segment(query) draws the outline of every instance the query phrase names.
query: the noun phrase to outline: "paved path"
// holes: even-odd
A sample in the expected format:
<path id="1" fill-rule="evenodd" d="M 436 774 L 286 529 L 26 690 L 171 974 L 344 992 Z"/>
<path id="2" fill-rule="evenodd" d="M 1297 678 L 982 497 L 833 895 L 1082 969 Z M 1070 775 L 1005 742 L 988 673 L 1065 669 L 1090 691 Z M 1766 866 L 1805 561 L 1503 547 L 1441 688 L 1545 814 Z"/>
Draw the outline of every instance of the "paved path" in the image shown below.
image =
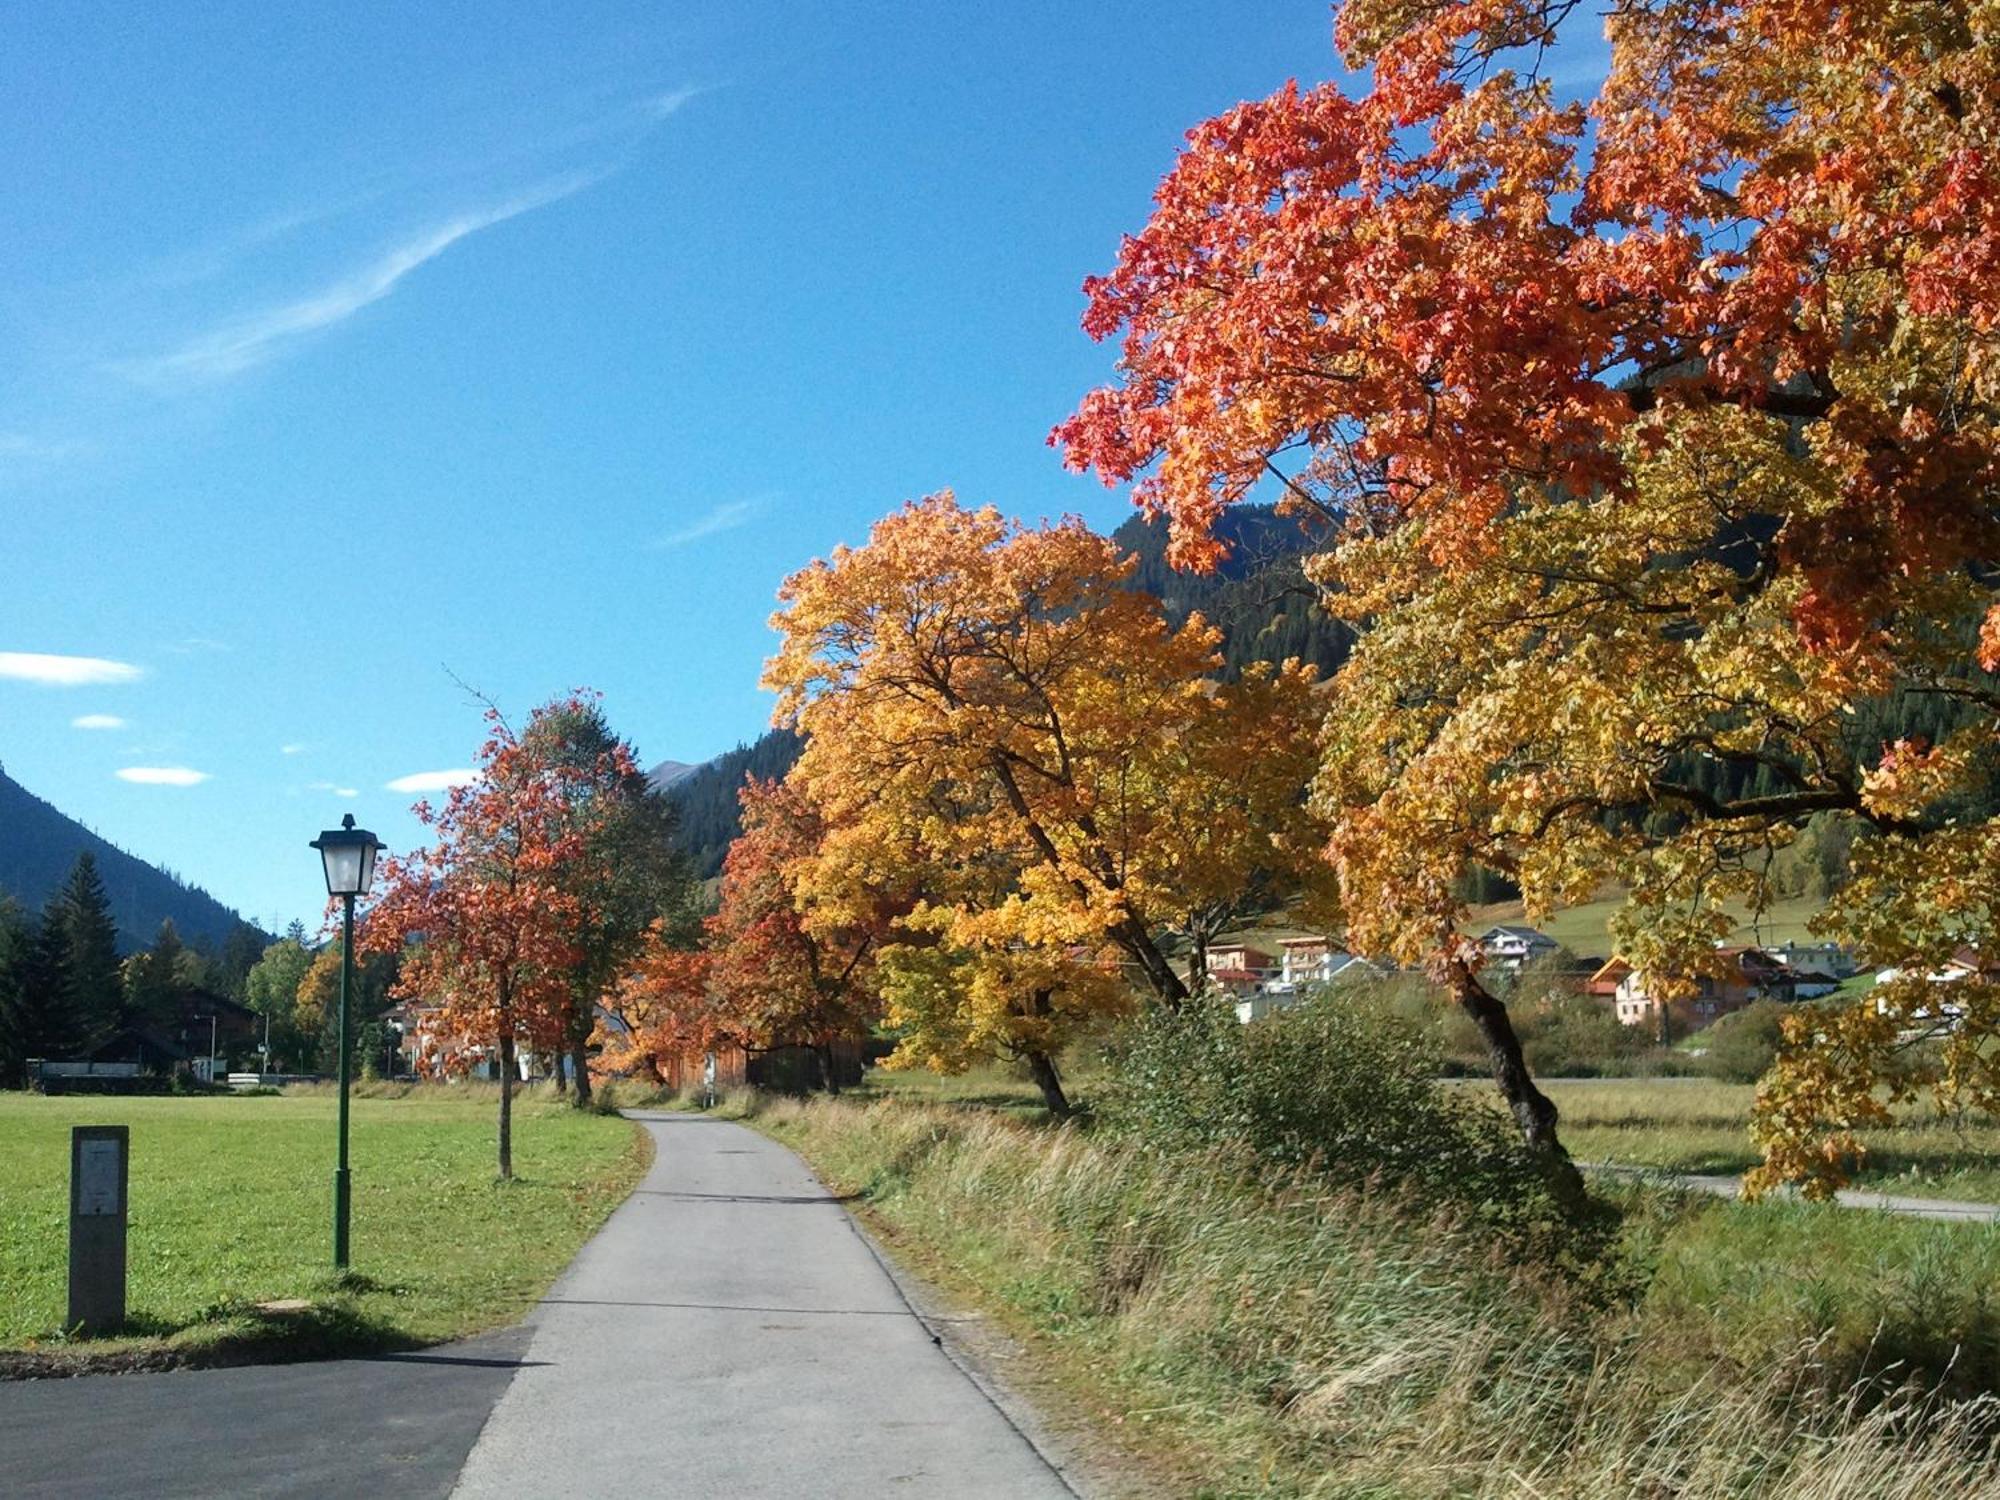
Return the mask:
<path id="1" fill-rule="evenodd" d="M 698 1115 L 636 1115 L 655 1136 L 657 1159 L 647 1179 L 573 1264 L 535 1313 L 527 1356 L 479 1437 L 454 1493 L 461 1497 L 596 1497 L 624 1493 L 832 1500 L 903 1495 L 948 1500 L 1039 1500 L 1073 1493 L 1060 1476 L 935 1341 L 846 1213 L 793 1153 L 745 1127 Z"/>
<path id="2" fill-rule="evenodd" d="M 1901 1215 L 1949 1221 L 1990 1223 L 2000 1219 L 2000 1205 L 1976 1202 L 1895 1195 L 1864 1189 L 1844 1189 L 1837 1192 L 1834 1200 L 1842 1207 L 1872 1209 Z M 1581 1163 L 1584 1170 L 1658 1182 L 1732 1199 L 1741 1196 L 1741 1178 L 1731 1175 L 1675 1173 L 1663 1170 L 1602 1163 Z"/>
<path id="3" fill-rule="evenodd" d="M 101 1500 L 105 1497 L 407 1497 L 411 1500 L 443 1500 L 521 1356 L 530 1332 L 518 1327 L 479 1339 L 416 1353 L 295 1365 L 0 1382 L 0 1495 L 12 1500 Z"/>
<path id="4" fill-rule="evenodd" d="M 745 1127 L 697 1115 L 640 1116 L 658 1146 L 653 1169 L 520 1328 L 420 1353 L 316 1364 L 0 1383 L 0 1498 L 16 1500 L 93 1500 L 97 1497 L 528 1497 L 683 1496 L 1041 1500 L 1074 1491 L 931 1334 L 843 1208 L 792 1153 Z"/>

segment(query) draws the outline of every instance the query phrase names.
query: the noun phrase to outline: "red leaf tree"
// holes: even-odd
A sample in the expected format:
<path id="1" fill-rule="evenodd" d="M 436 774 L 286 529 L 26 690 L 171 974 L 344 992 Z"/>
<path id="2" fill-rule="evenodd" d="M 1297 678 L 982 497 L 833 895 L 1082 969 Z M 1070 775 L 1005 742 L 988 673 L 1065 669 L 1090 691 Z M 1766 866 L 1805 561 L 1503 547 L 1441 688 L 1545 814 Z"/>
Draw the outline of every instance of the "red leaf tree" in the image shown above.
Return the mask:
<path id="1" fill-rule="evenodd" d="M 838 1091 L 834 1045 L 864 1037 L 880 1009 L 872 984 L 875 957 L 890 929 L 892 912 L 876 895 L 864 894 L 859 903 L 829 903 L 808 921 L 800 891 L 801 870 L 819 851 L 826 831 L 818 809 L 790 783 L 749 779 L 740 793 L 743 832 L 726 854 L 719 911 L 706 925 L 712 961 L 711 982 L 744 1040 L 757 1047 L 796 1045 L 812 1048 L 818 1060 L 825 1088 Z"/>
<path id="2" fill-rule="evenodd" d="M 429 848 L 384 860 L 382 893 L 367 915 L 360 942 L 371 951 L 407 950 L 395 994 L 429 1006 L 422 1026 L 433 1070 L 463 1069 L 483 1057 L 497 1056 L 501 1086 L 498 1138 L 498 1175 L 511 1178 L 512 1097 L 520 1048 L 551 1052 L 563 1043 L 572 974 L 586 956 L 579 940 L 585 914 L 576 892 L 579 865 L 589 851 L 588 825 L 578 812 L 573 786 L 552 757 L 512 731 L 497 710 L 489 710 L 476 779 L 449 791 L 442 808 L 420 801 L 414 812 L 435 837 Z"/>

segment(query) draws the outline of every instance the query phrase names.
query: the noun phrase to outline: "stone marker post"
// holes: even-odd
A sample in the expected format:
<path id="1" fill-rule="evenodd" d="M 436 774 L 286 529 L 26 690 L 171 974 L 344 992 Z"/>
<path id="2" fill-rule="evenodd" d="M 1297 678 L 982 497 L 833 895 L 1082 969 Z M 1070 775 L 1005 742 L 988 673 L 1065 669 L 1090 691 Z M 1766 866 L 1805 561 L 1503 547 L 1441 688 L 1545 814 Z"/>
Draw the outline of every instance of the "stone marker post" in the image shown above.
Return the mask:
<path id="1" fill-rule="evenodd" d="M 78 1126 L 72 1132 L 68 1304 L 66 1326 L 89 1336 L 121 1331 L 125 1317 L 129 1129 L 125 1126 Z"/>

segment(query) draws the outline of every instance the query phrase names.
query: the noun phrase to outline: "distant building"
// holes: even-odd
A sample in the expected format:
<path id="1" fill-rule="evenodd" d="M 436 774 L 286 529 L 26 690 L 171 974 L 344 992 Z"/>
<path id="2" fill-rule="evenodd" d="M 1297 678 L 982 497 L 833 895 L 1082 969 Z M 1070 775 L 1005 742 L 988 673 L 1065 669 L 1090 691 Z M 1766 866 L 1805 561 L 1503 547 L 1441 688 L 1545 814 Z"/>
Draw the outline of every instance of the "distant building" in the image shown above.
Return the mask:
<path id="1" fill-rule="evenodd" d="M 1534 928 L 1516 924 L 1501 924 L 1490 928 L 1476 940 L 1489 966 L 1516 971 L 1538 959 L 1556 952 L 1561 946 L 1556 940 Z"/>
<path id="2" fill-rule="evenodd" d="M 1206 953 L 1206 977 L 1210 986 L 1237 997 L 1254 994 L 1277 978 L 1280 971 L 1276 954 L 1261 944 L 1241 941 L 1234 943 L 1211 946 Z"/>
<path id="3" fill-rule="evenodd" d="M 1631 965 L 1621 958 L 1614 956 L 1603 963 L 1593 971 L 1583 985 L 1583 993 L 1597 999 L 1609 1002 L 1616 1002 L 1621 983 L 1633 972 Z"/>
<path id="4" fill-rule="evenodd" d="M 1859 970 L 1853 950 L 1835 942 L 1799 943 L 1789 941 L 1784 944 L 1764 947 L 1763 952 L 1794 971 L 1811 972 L 1830 976 L 1837 982 L 1851 977 Z"/>
<path id="5" fill-rule="evenodd" d="M 1706 1026 L 1722 1016 L 1744 1008 L 1762 998 L 1788 1002 L 1796 998 L 1795 975 L 1760 949 L 1735 945 L 1716 949 L 1714 971 L 1692 977 L 1692 986 L 1661 984 L 1643 970 L 1629 970 L 1617 983 L 1613 1000 L 1618 1020 L 1629 1026 L 1658 1026 L 1663 1005 L 1667 1010 L 1671 1029 L 1681 1033 Z M 1670 1001 L 1664 997 L 1668 988 L 1680 991 Z"/>

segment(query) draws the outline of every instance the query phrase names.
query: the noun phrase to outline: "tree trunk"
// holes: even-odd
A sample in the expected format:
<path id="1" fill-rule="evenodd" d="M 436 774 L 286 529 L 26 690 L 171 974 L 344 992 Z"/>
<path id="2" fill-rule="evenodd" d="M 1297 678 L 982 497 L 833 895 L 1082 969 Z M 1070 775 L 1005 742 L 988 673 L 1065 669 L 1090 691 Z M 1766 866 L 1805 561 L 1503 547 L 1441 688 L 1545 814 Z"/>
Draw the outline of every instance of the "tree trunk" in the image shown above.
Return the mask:
<path id="1" fill-rule="evenodd" d="M 1180 1007 L 1190 996 L 1190 988 L 1173 969 L 1144 924 L 1135 917 L 1128 916 L 1110 929 L 1111 936 L 1138 964 L 1155 996 L 1170 1007 Z"/>
<path id="2" fill-rule="evenodd" d="M 1475 1022 L 1487 1047 L 1494 1079 L 1513 1115 L 1526 1145 L 1542 1162 L 1553 1190 L 1564 1203 L 1581 1204 L 1586 1196 L 1582 1178 L 1557 1138 L 1558 1107 L 1536 1086 L 1525 1063 L 1520 1043 L 1504 1004 L 1488 991 L 1468 962 L 1455 958 L 1448 966 L 1448 980 L 1455 1000 Z"/>
<path id="3" fill-rule="evenodd" d="M 1070 1118 L 1073 1110 L 1063 1088 L 1054 1062 L 1046 1053 L 1036 1050 L 1027 1052 L 1025 1059 L 1032 1078 L 1040 1090 L 1047 1108 L 1052 1117 L 1060 1120 Z"/>
<path id="4" fill-rule="evenodd" d="M 840 1087 L 831 1044 L 817 1045 L 813 1048 L 819 1066 L 823 1090 L 830 1095 L 838 1095 Z"/>
<path id="5" fill-rule="evenodd" d="M 500 1072 L 501 1094 L 499 1111 L 498 1166 L 499 1177 L 503 1180 L 511 1180 L 511 1115 L 513 1084 L 516 1068 L 515 1042 L 510 1030 L 503 1032 L 500 1041 Z"/>
<path id="6" fill-rule="evenodd" d="M 565 1074 L 565 1056 L 559 1048 L 552 1055 L 552 1074 L 555 1091 L 559 1098 L 567 1093 L 567 1082 Z"/>
<path id="7" fill-rule="evenodd" d="M 572 1040 L 569 1057 L 575 1088 L 574 1102 L 577 1108 L 588 1108 L 593 1102 L 593 1088 L 588 1065 L 587 1042 L 580 1040 Z"/>

